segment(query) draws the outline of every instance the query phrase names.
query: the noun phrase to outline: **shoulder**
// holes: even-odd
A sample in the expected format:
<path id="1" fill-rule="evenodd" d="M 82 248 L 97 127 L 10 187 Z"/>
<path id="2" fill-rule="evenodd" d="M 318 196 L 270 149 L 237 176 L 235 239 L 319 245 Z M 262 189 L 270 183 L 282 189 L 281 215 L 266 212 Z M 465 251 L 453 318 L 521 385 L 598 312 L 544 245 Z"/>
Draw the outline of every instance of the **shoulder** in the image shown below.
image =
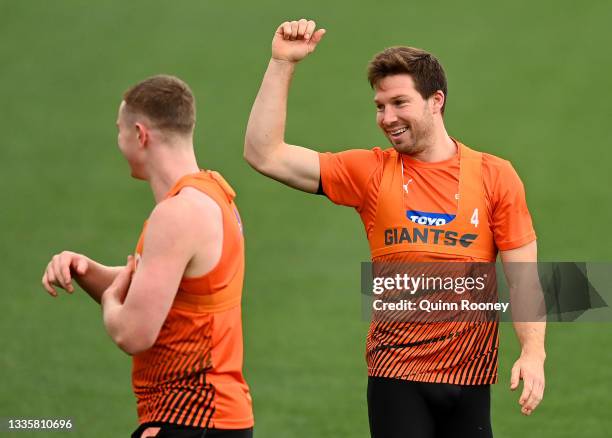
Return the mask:
<path id="1" fill-rule="evenodd" d="M 509 169 L 507 168 L 512 168 L 512 163 L 508 160 L 492 154 L 482 152 L 483 164 L 484 168 L 492 169 L 494 171 L 503 171 Z"/>
<path id="2" fill-rule="evenodd" d="M 486 199 L 493 210 L 501 201 L 515 199 L 517 194 L 524 194 L 524 186 L 521 179 L 510 161 L 499 156 L 484 152 L 479 152 L 482 156 L 482 175 Z"/>
<path id="3" fill-rule="evenodd" d="M 384 149 L 378 146 L 376 146 L 369 149 L 356 149 L 350 150 L 356 154 L 368 159 L 373 159 L 379 162 L 381 162 L 389 157 L 394 156 L 397 154 L 393 148 L 388 148 Z"/>
<path id="4" fill-rule="evenodd" d="M 391 148 L 384 150 L 379 147 L 374 147 L 370 149 L 350 149 L 338 152 L 325 152 L 319 154 L 321 170 L 322 174 L 333 173 L 340 170 L 358 174 L 362 176 L 371 175 L 376 169 L 381 168 L 386 159 L 396 152 Z"/>
<path id="5" fill-rule="evenodd" d="M 487 185 L 497 185 L 522 184 L 520 178 L 511 162 L 508 160 L 489 153 L 482 153 L 483 176 Z"/>
<path id="6" fill-rule="evenodd" d="M 373 162 L 380 161 L 386 156 L 390 154 L 393 150 L 392 148 L 384 150 L 379 147 L 375 147 L 368 149 L 349 149 L 337 152 L 322 152 L 318 154 L 323 158 L 330 158 L 334 157 L 346 160 L 351 160 L 368 162 L 369 161 Z"/>
<path id="7" fill-rule="evenodd" d="M 197 189 L 190 187 L 185 187 L 176 195 L 162 201 L 156 205 L 149 218 L 149 227 L 164 227 L 169 233 L 188 234 L 183 231 L 191 231 L 202 229 L 204 224 L 211 226 L 211 221 L 221 223 L 222 217 L 221 208 L 214 199 L 205 193 Z"/>
<path id="8" fill-rule="evenodd" d="M 510 161 L 501 157 L 485 152 L 481 151 L 480 148 L 473 148 L 460 142 L 457 142 L 469 151 L 482 155 L 482 166 L 485 171 L 494 172 L 506 171 L 507 169 L 512 168 Z"/>
<path id="9" fill-rule="evenodd" d="M 381 168 L 386 156 L 392 153 L 387 150 L 383 151 L 380 147 L 375 147 L 370 149 L 351 149 L 338 152 L 334 152 L 320 153 L 320 167 L 322 179 L 328 181 L 348 176 L 359 181 L 365 182 L 377 169 Z"/>
<path id="10" fill-rule="evenodd" d="M 486 197 L 493 211 L 497 211 L 501 206 L 502 210 L 509 208 L 518 208 L 519 205 L 525 202 L 525 187 L 520 177 L 509 160 L 487 153 L 483 153 L 483 170 L 482 174 Z"/>

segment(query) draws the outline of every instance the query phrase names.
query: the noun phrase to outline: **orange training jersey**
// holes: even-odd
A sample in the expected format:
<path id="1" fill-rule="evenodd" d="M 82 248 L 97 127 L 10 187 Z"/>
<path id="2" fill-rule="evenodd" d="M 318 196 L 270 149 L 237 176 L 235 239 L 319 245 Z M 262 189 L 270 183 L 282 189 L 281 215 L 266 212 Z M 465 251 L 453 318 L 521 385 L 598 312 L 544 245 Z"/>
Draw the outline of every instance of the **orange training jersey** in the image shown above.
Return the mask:
<path id="1" fill-rule="evenodd" d="M 241 299 L 244 270 L 244 244 L 239 214 L 233 201 L 236 193 L 216 171 L 203 171 L 196 174 L 183 176 L 165 197 L 176 196 L 184 186 L 196 188 L 214 200 L 221 208 L 223 220 L 223 246 L 220 261 L 208 274 L 195 278 L 183 277 L 172 306 L 153 347 L 133 357 L 132 383 L 137 400 L 139 423 L 166 422 L 189 426 L 225 429 L 240 429 L 253 427 L 252 403 L 249 390 L 242 373 L 243 358 L 241 310 Z M 138 256 L 142 253 L 146 223 L 135 251 Z"/>
<path id="2" fill-rule="evenodd" d="M 393 149 L 351 150 L 334 154 L 320 154 L 321 179 L 324 192 L 334 203 L 354 207 L 361 216 L 369 242 L 372 262 L 491 262 L 496 260 L 497 251 L 518 248 L 536 239 L 527 207 L 522 183 L 509 162 L 493 156 L 476 152 L 457 142 L 458 153 L 449 160 L 435 163 L 422 162 L 397 152 Z M 496 322 L 411 322 L 381 321 L 372 319 L 366 344 L 369 376 L 397 378 L 408 380 L 460 384 L 487 384 L 496 382 L 497 370 L 498 328 Z"/>

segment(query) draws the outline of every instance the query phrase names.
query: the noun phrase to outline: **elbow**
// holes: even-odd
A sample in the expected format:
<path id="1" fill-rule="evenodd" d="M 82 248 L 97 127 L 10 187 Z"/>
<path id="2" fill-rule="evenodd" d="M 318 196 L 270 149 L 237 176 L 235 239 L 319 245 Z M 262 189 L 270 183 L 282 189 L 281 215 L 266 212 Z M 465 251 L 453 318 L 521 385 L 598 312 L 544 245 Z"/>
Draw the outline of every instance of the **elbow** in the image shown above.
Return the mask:
<path id="1" fill-rule="evenodd" d="M 144 352 L 154 345 L 162 326 L 162 322 L 157 323 L 144 315 L 121 312 L 121 308 L 113 307 L 111 303 L 107 303 L 106 308 L 103 304 L 104 312 L 103 319 L 106 330 L 115 344 L 123 351 L 129 355 L 135 355 Z"/>
<path id="2" fill-rule="evenodd" d="M 257 154 L 255 154 L 253 150 L 253 146 L 247 141 L 245 141 L 244 149 L 243 153 L 243 157 L 248 164 L 253 168 L 257 170 L 257 168 L 259 161 L 257 158 Z"/>
<path id="3" fill-rule="evenodd" d="M 254 169 L 260 172 L 265 163 L 265 155 L 258 152 L 258 147 L 250 141 L 249 142 L 248 137 L 245 141 L 243 157 L 248 164 Z"/>
<path id="4" fill-rule="evenodd" d="M 156 337 L 152 334 L 136 331 L 132 333 L 124 333 L 116 335 L 113 339 L 119 348 L 127 354 L 132 356 L 143 352 L 151 348 L 155 343 Z"/>
<path id="5" fill-rule="evenodd" d="M 284 143 L 273 145 L 266 145 L 252 141 L 247 137 L 245 140 L 243 156 L 245 160 L 253 169 L 262 174 L 269 176 L 275 172 L 275 165 L 278 161 L 277 156 L 282 149 Z"/>

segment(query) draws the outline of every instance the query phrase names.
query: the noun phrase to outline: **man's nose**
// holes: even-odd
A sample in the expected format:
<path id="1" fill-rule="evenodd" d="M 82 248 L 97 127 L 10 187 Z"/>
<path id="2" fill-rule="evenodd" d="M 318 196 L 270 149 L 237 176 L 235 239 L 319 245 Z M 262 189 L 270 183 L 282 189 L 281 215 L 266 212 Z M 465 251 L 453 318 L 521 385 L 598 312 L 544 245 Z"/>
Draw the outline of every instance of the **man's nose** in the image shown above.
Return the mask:
<path id="1" fill-rule="evenodd" d="M 395 111 L 391 108 L 385 108 L 383 111 L 382 117 L 382 121 L 383 125 L 387 126 L 391 125 L 397 121 L 397 117 Z"/>

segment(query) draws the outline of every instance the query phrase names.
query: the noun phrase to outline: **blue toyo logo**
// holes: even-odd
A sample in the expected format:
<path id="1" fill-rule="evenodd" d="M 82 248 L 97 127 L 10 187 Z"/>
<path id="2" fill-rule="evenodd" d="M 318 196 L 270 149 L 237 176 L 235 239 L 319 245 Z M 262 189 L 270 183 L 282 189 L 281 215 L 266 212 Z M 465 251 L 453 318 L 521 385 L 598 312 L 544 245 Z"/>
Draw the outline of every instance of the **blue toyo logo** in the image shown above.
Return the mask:
<path id="1" fill-rule="evenodd" d="M 455 215 L 440 213 L 425 212 L 413 210 L 407 210 L 406 215 L 409 220 L 420 225 L 433 226 L 437 226 L 444 225 L 452 221 L 456 216 Z"/>

